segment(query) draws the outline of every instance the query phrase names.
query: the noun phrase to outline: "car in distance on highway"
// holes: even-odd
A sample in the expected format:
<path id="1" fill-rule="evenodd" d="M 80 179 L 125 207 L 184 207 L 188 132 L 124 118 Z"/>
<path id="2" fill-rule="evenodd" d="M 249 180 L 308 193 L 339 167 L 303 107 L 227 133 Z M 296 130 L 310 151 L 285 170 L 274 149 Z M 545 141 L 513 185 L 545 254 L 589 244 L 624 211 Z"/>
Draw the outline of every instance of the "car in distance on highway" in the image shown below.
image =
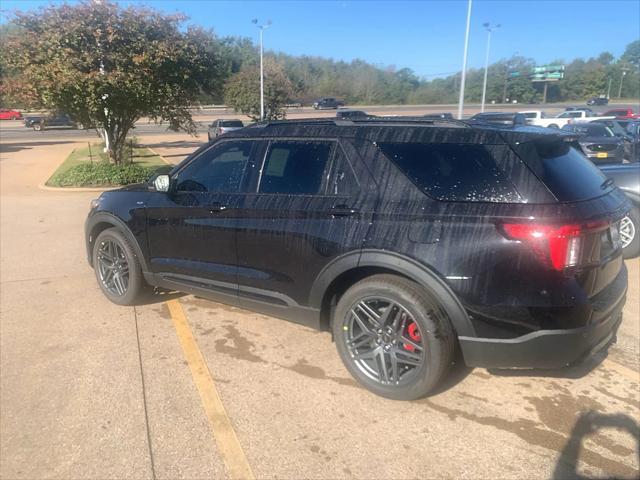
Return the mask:
<path id="1" fill-rule="evenodd" d="M 208 131 L 208 138 L 209 142 L 213 141 L 214 139 L 223 134 L 236 130 L 243 128 L 244 126 L 242 121 L 237 119 L 227 120 L 221 119 L 217 119 L 209 126 Z"/>
<path id="2" fill-rule="evenodd" d="M 41 131 L 51 127 L 61 127 L 82 128 L 82 126 L 76 122 L 67 114 L 62 113 L 60 114 L 56 114 L 45 116 L 28 116 L 24 118 L 24 126 L 32 128 L 36 131 Z"/>
<path id="3" fill-rule="evenodd" d="M 115 304 L 132 305 L 149 286 L 177 290 L 331 331 L 339 354 L 350 373 L 367 389 L 391 399 L 416 399 L 432 391 L 447 372 L 460 350 L 465 364 L 490 368 L 563 367 L 608 344 L 616 336 L 628 282 L 617 228 L 631 207 L 628 198 L 572 145 L 575 136 L 560 131 L 496 125 L 470 121 L 400 117 L 344 120 L 328 119 L 264 122 L 231 132 L 197 151 L 166 175 L 157 175 L 152 181 L 104 193 L 92 203 L 85 227 L 87 255 L 103 294 Z"/>
<path id="4" fill-rule="evenodd" d="M 373 117 L 373 116 L 364 111 L 360 110 L 348 109 L 338 109 L 336 113 L 336 118 L 342 119 L 363 118 L 369 117 Z"/>
<path id="5" fill-rule="evenodd" d="M 610 100 L 606 97 L 592 97 L 591 99 L 587 100 L 586 104 L 590 106 L 597 106 L 608 105 L 609 101 Z"/>
<path id="6" fill-rule="evenodd" d="M 0 110 L 0 120 L 17 120 L 22 119 L 22 115 L 20 111 L 10 109 L 2 108 Z"/>
<path id="7" fill-rule="evenodd" d="M 332 97 L 326 97 L 319 99 L 313 103 L 313 108 L 317 110 L 324 109 L 337 109 L 344 106 L 344 102 Z"/>
<path id="8" fill-rule="evenodd" d="M 599 167 L 604 174 L 609 178 L 614 180 L 616 185 L 627 195 L 633 205 L 627 216 L 622 219 L 620 225 L 620 236 L 625 258 L 633 258 L 640 255 L 640 163 L 626 163 L 622 164 L 614 164 L 600 165 Z"/>
<path id="9" fill-rule="evenodd" d="M 591 122 L 589 123 L 577 123 L 565 125 L 562 130 L 574 133 L 578 135 L 578 142 L 584 154 L 596 164 L 605 163 L 621 163 L 625 155 L 625 147 L 624 140 L 618 137 L 606 126 L 599 123 Z"/>
<path id="10" fill-rule="evenodd" d="M 630 108 L 623 108 L 621 109 L 614 109 L 606 111 L 601 115 L 606 116 L 612 116 L 616 118 L 623 119 L 637 119 L 638 115 Z"/>
<path id="11" fill-rule="evenodd" d="M 506 112 L 484 112 L 473 115 L 470 119 L 471 120 L 500 125 L 522 126 L 526 125 L 526 117 L 520 113 Z"/>

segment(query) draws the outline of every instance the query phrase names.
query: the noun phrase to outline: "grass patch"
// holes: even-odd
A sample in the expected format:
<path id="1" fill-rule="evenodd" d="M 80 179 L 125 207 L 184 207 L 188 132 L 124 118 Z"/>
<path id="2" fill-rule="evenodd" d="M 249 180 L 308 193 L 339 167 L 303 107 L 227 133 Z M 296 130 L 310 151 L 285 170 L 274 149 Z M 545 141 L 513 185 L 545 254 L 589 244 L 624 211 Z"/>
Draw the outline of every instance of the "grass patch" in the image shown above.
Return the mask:
<path id="1" fill-rule="evenodd" d="M 154 174 L 169 171 L 172 167 L 164 162 L 161 157 L 155 154 L 146 147 L 134 147 L 130 158 L 131 162 L 121 165 L 115 165 L 109 162 L 106 155 L 103 151 L 103 145 L 93 144 L 91 146 L 75 149 L 58 168 L 46 183 L 47 186 L 60 187 L 116 187 L 145 181 Z"/>

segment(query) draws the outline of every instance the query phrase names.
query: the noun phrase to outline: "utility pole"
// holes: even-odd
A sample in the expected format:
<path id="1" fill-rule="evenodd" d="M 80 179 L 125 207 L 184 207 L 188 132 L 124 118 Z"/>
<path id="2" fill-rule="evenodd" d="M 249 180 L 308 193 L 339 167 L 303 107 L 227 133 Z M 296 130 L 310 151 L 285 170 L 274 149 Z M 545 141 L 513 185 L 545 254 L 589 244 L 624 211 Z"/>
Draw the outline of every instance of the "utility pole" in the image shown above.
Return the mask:
<path id="1" fill-rule="evenodd" d="M 467 61 L 468 49 L 470 26 L 471 13 L 472 5 L 472 0 L 468 0 L 467 18 L 466 25 L 466 29 L 464 46 L 463 61 L 461 76 L 460 90 L 458 106 L 458 119 L 462 119 L 463 110 L 464 102 L 464 95 L 466 75 Z"/>
<path id="2" fill-rule="evenodd" d="M 610 76 L 608 84 L 607 97 L 608 101 L 610 98 L 610 94 L 612 79 Z"/>
<path id="3" fill-rule="evenodd" d="M 482 95 L 481 106 L 481 112 L 485 111 L 486 90 L 487 84 L 489 58 L 491 35 L 492 31 L 500 27 L 500 24 L 492 26 L 489 22 L 482 24 L 488 32 L 487 41 L 484 78 Z"/>
<path id="4" fill-rule="evenodd" d="M 266 24 L 262 25 L 258 25 L 258 20 L 253 18 L 252 23 L 255 24 L 260 31 L 260 119 L 264 121 L 264 80 L 263 57 L 263 34 L 264 30 L 270 27 L 272 22 L 269 19 Z"/>
<path id="5" fill-rule="evenodd" d="M 621 98 L 622 88 L 624 78 L 626 74 L 626 70 L 623 69 L 620 81 L 618 96 L 618 98 Z"/>

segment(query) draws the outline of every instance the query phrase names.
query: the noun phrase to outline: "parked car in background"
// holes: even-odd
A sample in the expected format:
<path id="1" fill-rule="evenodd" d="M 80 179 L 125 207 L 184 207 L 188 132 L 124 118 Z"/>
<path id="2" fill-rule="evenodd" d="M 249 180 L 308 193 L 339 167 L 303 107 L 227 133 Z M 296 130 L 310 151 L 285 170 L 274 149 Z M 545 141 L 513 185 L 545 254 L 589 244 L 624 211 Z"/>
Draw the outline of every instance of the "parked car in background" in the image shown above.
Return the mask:
<path id="1" fill-rule="evenodd" d="M 473 121 L 432 120 L 399 118 L 355 119 L 347 123 L 332 119 L 266 122 L 235 131 L 198 150 L 168 173 L 146 183 L 106 192 L 93 202 L 85 225 L 86 250 L 100 289 L 112 303 L 133 306 L 150 285 L 185 292 L 330 331 L 347 370 L 368 390 L 389 398 L 411 400 L 427 395 L 445 378 L 459 351 L 465 364 L 487 368 L 556 368 L 569 365 L 611 343 L 620 324 L 627 291 L 627 274 L 618 233 L 619 223 L 631 207 L 629 199 L 573 146 L 563 132 L 525 127 L 510 128 Z M 314 342 L 313 336 L 295 341 Z"/>
<path id="2" fill-rule="evenodd" d="M 237 119 L 226 120 L 222 119 L 218 119 L 211 123 L 208 129 L 208 138 L 209 142 L 213 141 L 214 139 L 223 134 L 236 130 L 243 128 L 244 126 L 242 121 Z"/>
<path id="3" fill-rule="evenodd" d="M 56 114 L 45 116 L 29 116 L 24 118 L 24 126 L 32 128 L 36 131 L 41 131 L 53 127 L 59 127 L 82 128 L 82 125 L 76 122 L 67 114 L 62 113 L 60 114 Z"/>
<path id="4" fill-rule="evenodd" d="M 22 119 L 22 115 L 20 111 L 9 109 L 4 108 L 0 109 L 0 120 L 17 120 Z"/>
<path id="5" fill-rule="evenodd" d="M 594 97 L 588 100 L 587 100 L 586 104 L 590 106 L 597 105 L 608 105 L 609 101 L 608 97 L 604 97 L 600 96 L 602 97 Z"/>
<path id="6" fill-rule="evenodd" d="M 616 136 L 624 141 L 625 152 L 624 159 L 630 162 L 635 162 L 640 161 L 640 136 L 638 132 L 638 126 L 640 125 L 640 121 L 636 121 L 624 119 L 615 119 L 611 120 L 596 120 L 591 123 L 601 124 L 607 126 Z"/>
<path id="7" fill-rule="evenodd" d="M 565 111 L 584 111 L 594 114 L 596 113 L 590 108 L 586 107 L 576 107 L 570 106 L 565 108 Z"/>
<path id="8" fill-rule="evenodd" d="M 619 231 L 622 244 L 624 257 L 629 258 L 637 257 L 640 253 L 640 163 L 627 163 L 621 164 L 598 165 L 602 172 L 609 178 L 614 180 L 617 187 L 621 189 L 627 196 L 632 203 L 632 207 L 627 216 L 621 220 Z"/>
<path id="9" fill-rule="evenodd" d="M 344 106 L 344 102 L 332 97 L 326 97 L 319 99 L 313 103 L 313 108 L 317 110 L 324 109 L 337 109 L 340 107 Z"/>
<path id="10" fill-rule="evenodd" d="M 615 109 L 609 110 L 603 113 L 602 116 L 612 116 L 616 118 L 637 119 L 638 115 L 630 108 L 623 108 L 619 109 Z"/>
<path id="11" fill-rule="evenodd" d="M 523 126 L 527 124 L 525 116 L 520 113 L 508 112 L 486 112 L 473 115 L 469 120 L 480 121 L 486 123 L 516 126 Z"/>
<path id="12" fill-rule="evenodd" d="M 565 125 L 562 129 L 563 131 L 572 132 L 578 135 L 578 142 L 584 154 L 595 163 L 622 163 L 625 153 L 624 140 L 614 135 L 612 131 L 606 126 L 599 123 L 578 123 Z"/>
<path id="13" fill-rule="evenodd" d="M 554 117 L 547 117 L 542 111 L 536 110 L 518 112 L 525 116 L 528 124 L 536 126 L 551 128 L 561 128 L 568 124 L 576 122 L 587 121 L 604 118 L 614 119 L 614 116 L 609 117 L 599 116 L 590 111 L 580 110 L 569 110 L 561 113 Z"/>

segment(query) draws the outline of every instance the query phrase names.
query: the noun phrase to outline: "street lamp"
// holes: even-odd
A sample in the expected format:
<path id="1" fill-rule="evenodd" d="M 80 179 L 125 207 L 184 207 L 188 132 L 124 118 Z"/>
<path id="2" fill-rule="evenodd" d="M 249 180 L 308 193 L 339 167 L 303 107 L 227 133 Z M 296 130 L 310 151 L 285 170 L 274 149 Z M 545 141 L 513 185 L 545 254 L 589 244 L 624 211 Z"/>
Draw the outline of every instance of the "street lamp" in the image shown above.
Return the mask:
<path id="1" fill-rule="evenodd" d="M 264 25 L 259 25 L 257 19 L 253 19 L 251 23 L 255 24 L 260 31 L 260 119 L 263 120 L 264 118 L 264 81 L 263 58 L 263 34 L 264 30 L 270 27 L 272 22 L 269 19 Z"/>
<path id="2" fill-rule="evenodd" d="M 482 95 L 481 108 L 481 112 L 484 112 L 485 108 L 486 91 L 488 74 L 489 56 L 490 49 L 491 33 L 500 27 L 500 24 L 492 25 L 487 22 L 482 25 L 488 32 L 486 52 L 485 67 L 483 88 Z"/>
<path id="3" fill-rule="evenodd" d="M 464 95 L 466 75 L 467 61 L 468 48 L 470 27 L 471 11 L 472 5 L 472 0 L 468 0 L 467 18 L 464 48 L 463 59 L 463 63 L 461 75 L 461 79 L 459 99 L 458 106 L 458 119 L 462 119 L 464 100 Z"/>

